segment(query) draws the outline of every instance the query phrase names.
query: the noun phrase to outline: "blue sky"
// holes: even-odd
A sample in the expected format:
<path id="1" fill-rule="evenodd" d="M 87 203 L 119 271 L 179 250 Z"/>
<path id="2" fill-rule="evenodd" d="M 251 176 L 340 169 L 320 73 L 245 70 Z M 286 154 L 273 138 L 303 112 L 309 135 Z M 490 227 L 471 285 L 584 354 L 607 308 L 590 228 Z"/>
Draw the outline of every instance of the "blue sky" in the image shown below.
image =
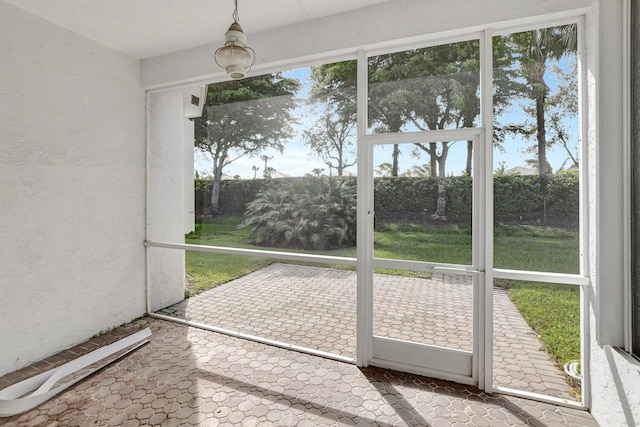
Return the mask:
<path id="1" fill-rule="evenodd" d="M 263 153 L 272 158 L 268 162 L 268 167 L 274 167 L 277 171 L 290 176 L 302 176 L 316 169 L 324 169 L 324 174 L 328 174 L 328 167 L 316 156 L 310 155 L 309 150 L 303 143 L 303 131 L 313 124 L 314 119 L 310 111 L 310 107 L 301 102 L 294 113 L 300 122 L 293 137 L 286 142 L 283 154 L 271 148 Z M 526 159 L 532 159 L 536 157 L 535 153 L 524 152 L 525 147 L 533 146 L 534 141 L 524 141 L 520 138 L 511 136 L 504 143 L 505 153 L 494 148 L 494 170 L 503 161 L 507 169 L 519 166 L 526 166 Z M 224 170 L 224 174 L 230 176 L 239 176 L 244 179 L 262 176 L 265 162 L 258 157 L 253 158 L 245 156 L 228 165 Z M 466 141 L 451 143 L 446 166 L 446 175 L 457 175 L 464 170 L 466 162 Z M 303 86 L 297 96 L 302 100 L 307 99 L 311 85 L 309 66 L 284 72 L 285 76 L 299 79 Z M 429 158 L 425 155 L 418 159 L 412 157 L 408 151 L 410 147 L 404 147 L 403 152 L 399 159 L 400 174 L 414 166 L 427 163 Z M 548 159 L 554 171 L 560 167 L 567 157 L 566 151 L 562 147 L 553 146 L 547 150 Z M 521 107 L 515 107 L 496 118 L 503 123 L 523 121 L 525 117 Z M 563 123 L 569 130 L 573 144 L 572 151 L 577 155 L 578 127 L 578 118 L 566 118 Z M 195 169 L 201 173 L 206 172 L 211 173 L 211 161 L 196 149 L 195 160 Z M 380 162 L 391 162 L 391 147 L 378 149 L 374 159 L 374 169 Z M 557 81 L 550 71 L 547 75 L 547 82 L 553 91 L 557 85 Z M 356 173 L 356 166 L 348 168 L 351 173 Z M 252 167 L 259 167 L 258 172 L 254 171 Z M 352 151 L 355 153 L 355 137 Z M 566 63 L 562 65 L 565 70 L 568 66 Z M 355 154 L 350 157 L 355 158 Z"/>

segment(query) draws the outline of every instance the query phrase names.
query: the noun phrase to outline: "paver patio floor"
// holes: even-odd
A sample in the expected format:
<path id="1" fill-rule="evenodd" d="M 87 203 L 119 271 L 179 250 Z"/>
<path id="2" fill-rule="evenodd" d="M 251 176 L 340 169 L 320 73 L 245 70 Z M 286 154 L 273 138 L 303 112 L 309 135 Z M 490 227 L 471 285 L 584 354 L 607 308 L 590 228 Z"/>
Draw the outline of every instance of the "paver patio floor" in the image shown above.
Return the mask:
<path id="1" fill-rule="evenodd" d="M 160 311 L 163 314 L 313 349 L 355 358 L 356 338 L 356 274 L 352 271 L 276 263 Z M 435 274 L 429 279 L 374 274 L 374 334 L 387 337 L 464 350 L 472 350 L 472 289 L 470 277 Z M 535 334 L 517 310 L 503 289 L 494 287 L 494 384 L 505 387 L 544 394 L 565 399 L 575 400 L 565 374 L 556 367 L 545 352 Z"/>
<path id="2" fill-rule="evenodd" d="M 147 327 L 153 332 L 150 342 L 104 368 L 56 397 L 25 413 L 0 419 L 0 424 L 10 427 L 25 426 L 136 426 L 159 425 L 167 427 L 184 426 L 409 426 L 546 426 L 551 427 L 566 426 L 597 427 L 589 412 L 502 395 L 489 395 L 473 387 L 375 368 L 359 369 L 353 365 L 232 337 L 167 321 L 144 317 L 0 379 L 0 389 Z"/>

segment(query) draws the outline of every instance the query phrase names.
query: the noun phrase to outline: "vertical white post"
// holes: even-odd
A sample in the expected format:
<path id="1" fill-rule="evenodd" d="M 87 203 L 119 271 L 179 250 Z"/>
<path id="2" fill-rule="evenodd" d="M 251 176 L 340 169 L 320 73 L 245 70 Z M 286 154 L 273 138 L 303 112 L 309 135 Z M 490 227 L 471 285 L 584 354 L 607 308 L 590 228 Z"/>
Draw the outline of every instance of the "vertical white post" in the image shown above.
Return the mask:
<path id="1" fill-rule="evenodd" d="M 358 366 L 367 366 L 372 357 L 373 337 L 373 291 L 372 287 L 373 273 L 372 265 L 373 255 L 373 209 L 372 190 L 373 186 L 372 163 L 372 146 L 366 142 L 368 89 L 368 65 L 366 53 L 360 50 L 357 55 L 357 339 L 356 362 Z"/>
<path id="2" fill-rule="evenodd" d="M 203 108 L 206 98 L 206 87 L 202 85 L 197 86 L 193 86 L 183 89 L 184 122 L 183 135 L 183 145 L 184 149 L 183 156 L 184 194 L 184 235 L 194 231 L 195 227 L 195 199 L 194 176 L 194 149 L 195 129 L 193 119 L 202 116 Z"/>
<path id="3" fill-rule="evenodd" d="M 186 117 L 183 121 L 183 169 L 184 201 L 183 207 L 184 211 L 184 224 L 183 233 L 187 234 L 195 230 L 195 183 L 194 160 L 194 123 Z"/>
<path id="4" fill-rule="evenodd" d="M 484 363 L 483 375 L 479 375 L 479 388 L 489 392 L 493 391 L 493 239 L 494 208 L 493 173 L 493 47 L 492 41 L 493 35 L 488 28 L 484 32 L 481 44 L 481 105 L 482 127 L 484 131 L 481 140 L 481 151 L 484 162 L 482 168 L 484 175 L 484 198 L 484 224 L 482 232 L 484 243 L 484 256 L 480 261 L 479 269 L 484 272 L 484 282 L 480 284 L 484 298 L 481 309 L 484 313 L 483 330 L 483 343 L 480 350 Z"/>
<path id="5" fill-rule="evenodd" d="M 146 163 L 145 170 L 145 241 L 149 241 L 149 218 L 150 196 L 149 186 L 150 180 L 150 176 L 151 126 L 151 94 L 147 91 L 145 104 L 146 112 L 146 154 L 145 159 Z M 146 275 L 145 279 L 146 291 L 146 312 L 148 313 L 152 312 L 151 303 L 151 284 L 149 247 L 145 247 L 145 265 Z"/>
<path id="6" fill-rule="evenodd" d="M 149 113 L 147 207 L 147 240 L 166 243 L 184 243 L 184 135 L 185 121 L 182 89 L 154 93 L 150 94 Z M 149 311 L 155 311 L 180 301 L 184 299 L 185 275 L 185 253 L 181 251 L 153 248 L 147 248 L 147 262 L 149 277 Z"/>
<path id="7" fill-rule="evenodd" d="M 623 10 L 623 47 L 622 51 L 623 67 L 622 73 L 623 77 L 623 138 L 624 142 L 623 147 L 623 177 L 631 177 L 632 172 L 631 131 L 632 127 L 631 118 L 631 38 L 631 6 L 629 0 L 625 0 Z M 632 196 L 630 179 L 624 179 L 625 186 L 623 197 L 623 222 L 625 230 L 623 234 L 625 238 L 624 245 L 624 261 L 625 265 L 624 272 L 625 311 L 624 322 L 625 331 L 624 346 L 627 351 L 631 352 L 632 336 L 632 323 L 631 264 L 631 250 L 632 244 L 631 237 L 632 209 L 631 204 Z"/>
<path id="8" fill-rule="evenodd" d="M 577 23 L 577 47 L 578 109 L 580 151 L 579 174 L 579 237 L 580 259 L 580 275 L 590 277 L 589 242 L 589 221 L 588 208 L 589 186 L 589 148 L 588 127 L 589 97 L 587 91 L 588 86 L 586 56 L 586 32 L 585 17 Z M 582 376 L 581 387 L 582 404 L 586 407 L 590 406 L 590 335 L 589 309 L 590 303 L 588 287 L 580 286 L 580 359 Z"/>

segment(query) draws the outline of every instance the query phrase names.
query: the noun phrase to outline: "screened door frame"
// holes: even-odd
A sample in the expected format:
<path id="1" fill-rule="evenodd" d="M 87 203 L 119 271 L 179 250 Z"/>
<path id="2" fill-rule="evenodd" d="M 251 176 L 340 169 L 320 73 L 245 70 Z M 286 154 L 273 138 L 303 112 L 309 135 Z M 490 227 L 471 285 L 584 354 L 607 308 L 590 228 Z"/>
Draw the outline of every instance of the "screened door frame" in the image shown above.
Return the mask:
<path id="1" fill-rule="evenodd" d="M 358 366 L 372 365 L 411 371 L 412 367 L 402 363 L 391 363 L 376 359 L 374 353 L 373 314 L 373 291 L 372 280 L 375 261 L 373 253 L 373 146 L 384 140 L 410 141 L 414 139 L 433 140 L 429 133 L 439 134 L 437 141 L 456 141 L 455 136 L 477 131 L 479 143 L 474 152 L 475 182 L 480 187 L 478 200 L 474 199 L 474 212 L 480 212 L 483 219 L 474 220 L 474 248 L 472 273 L 479 281 L 474 300 L 474 320 L 479 324 L 474 324 L 473 374 L 469 378 L 418 368 L 414 373 L 432 375 L 465 383 L 471 383 L 488 392 L 497 392 L 569 406 L 588 407 L 589 382 L 588 295 L 585 289 L 589 287 L 587 249 L 588 223 L 585 210 L 588 178 L 587 165 L 587 125 L 584 115 L 587 108 L 584 41 L 585 26 L 583 14 L 577 14 L 571 17 L 552 20 L 538 19 L 526 25 L 512 26 L 495 26 L 476 32 L 417 43 L 396 44 L 382 49 L 358 50 L 357 99 L 358 188 L 357 201 L 358 220 L 357 229 L 357 341 L 356 362 Z M 501 269 L 493 268 L 494 226 L 493 181 L 493 36 L 498 35 L 568 24 L 578 24 L 578 50 L 579 136 L 581 143 L 579 220 L 580 274 L 569 274 Z M 493 285 L 495 279 L 507 279 L 580 286 L 580 311 L 582 383 L 582 402 L 576 402 L 536 393 L 494 386 L 493 379 Z M 476 39 L 480 41 L 480 127 L 413 133 L 387 133 L 380 135 L 367 133 L 368 83 L 368 58 L 374 55 L 397 52 L 402 50 L 427 47 Z"/>
<path id="2" fill-rule="evenodd" d="M 485 282 L 486 259 L 484 251 L 488 221 L 482 220 L 487 209 L 486 183 L 489 179 L 486 175 L 487 150 L 485 149 L 487 136 L 484 120 L 486 105 L 492 105 L 491 89 L 486 91 L 485 81 L 487 48 L 491 59 L 491 45 L 486 43 L 487 32 L 475 32 L 451 38 L 434 40 L 429 43 L 419 44 L 421 48 L 466 41 L 478 40 L 480 60 L 480 115 L 483 126 L 479 127 L 448 129 L 428 131 L 371 134 L 367 133 L 368 115 L 368 57 L 417 47 L 414 45 L 398 45 L 387 49 L 359 51 L 357 57 L 358 64 L 357 88 L 358 192 L 358 231 L 357 238 L 358 282 L 357 286 L 358 328 L 356 363 L 360 366 L 372 365 L 441 378 L 484 387 L 486 335 L 484 324 L 485 311 L 483 301 L 487 300 Z M 378 259 L 373 256 L 373 220 L 375 214 L 373 200 L 373 147 L 382 144 L 451 141 L 474 141 L 473 160 L 472 266 L 429 262 L 416 262 Z M 450 362 L 441 362 L 422 346 L 407 342 L 402 342 L 375 336 L 373 330 L 373 270 L 375 266 L 381 266 L 422 271 L 445 271 L 450 274 L 471 276 L 473 284 L 473 343 L 471 352 L 442 350 L 453 362 L 463 366 L 448 371 L 441 368 Z M 436 363 L 437 367 L 407 363 L 408 359 L 416 362 L 417 356 L 406 357 L 411 350 L 422 354 L 427 363 Z M 399 359 L 393 360 L 393 351 L 403 352 Z M 488 92 L 489 102 L 484 101 Z M 491 77 L 487 80 L 492 87 Z"/>

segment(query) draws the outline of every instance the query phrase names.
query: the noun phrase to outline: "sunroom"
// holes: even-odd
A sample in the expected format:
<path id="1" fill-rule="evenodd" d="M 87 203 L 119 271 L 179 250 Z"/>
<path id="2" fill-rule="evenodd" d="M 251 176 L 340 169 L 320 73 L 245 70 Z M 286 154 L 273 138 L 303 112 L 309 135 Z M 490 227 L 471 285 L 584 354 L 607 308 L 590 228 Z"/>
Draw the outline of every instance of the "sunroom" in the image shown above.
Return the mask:
<path id="1" fill-rule="evenodd" d="M 348 378 L 375 368 L 472 387 L 480 393 L 526 399 L 591 414 L 600 425 L 640 424 L 640 318 L 635 226 L 637 157 L 634 84 L 640 8 L 635 1 L 403 1 L 315 2 L 296 0 L 271 3 L 252 1 L 228 2 L 181 4 L 59 2 L 2 0 L 1 161 L 3 261 L 0 273 L 3 307 L 0 372 L 5 378 L 55 354 L 143 316 L 159 330 L 184 327 L 198 336 L 198 354 L 206 352 L 208 336 L 236 339 L 345 365 Z M 229 23 L 239 18 L 256 58 L 246 76 L 229 75 L 213 61 Z M 221 141 L 235 138 L 238 142 L 220 158 Z M 431 423 L 414 405 L 413 422 Z M 360 419 L 369 424 L 379 418 L 371 415 Z"/>

